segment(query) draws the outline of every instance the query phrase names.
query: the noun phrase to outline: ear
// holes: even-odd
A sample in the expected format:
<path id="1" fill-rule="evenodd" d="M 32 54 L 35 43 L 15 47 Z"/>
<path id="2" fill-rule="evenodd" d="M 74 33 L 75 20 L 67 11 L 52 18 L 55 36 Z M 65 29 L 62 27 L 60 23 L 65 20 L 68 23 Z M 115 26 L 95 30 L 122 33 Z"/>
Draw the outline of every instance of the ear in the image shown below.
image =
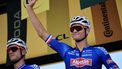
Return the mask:
<path id="1" fill-rule="evenodd" d="M 27 53 L 25 49 L 22 49 L 22 55 L 25 55 Z"/>
<path id="2" fill-rule="evenodd" d="M 91 31 L 90 30 L 89 28 L 86 28 L 86 32 L 87 34 Z"/>

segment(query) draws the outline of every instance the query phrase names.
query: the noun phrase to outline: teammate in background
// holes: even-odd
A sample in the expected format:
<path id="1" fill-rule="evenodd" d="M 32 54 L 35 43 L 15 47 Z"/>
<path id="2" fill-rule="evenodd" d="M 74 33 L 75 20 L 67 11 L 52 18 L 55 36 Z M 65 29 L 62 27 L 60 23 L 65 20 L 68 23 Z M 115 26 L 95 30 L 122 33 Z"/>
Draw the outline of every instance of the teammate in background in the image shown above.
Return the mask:
<path id="1" fill-rule="evenodd" d="M 36 0 L 28 0 L 28 3 L 26 5 L 27 11 L 29 16 L 32 23 L 32 24 L 37 32 L 37 33 L 41 39 L 42 39 L 53 49 L 59 53 L 64 60 L 66 67 L 66 69 L 100 69 L 102 68 L 102 64 L 104 64 L 107 69 L 119 69 L 119 67 L 114 62 L 111 58 L 109 54 L 107 52 L 103 47 L 95 47 L 88 45 L 87 40 L 87 38 L 86 38 L 90 30 L 90 23 L 87 18 L 80 16 L 76 16 L 71 19 L 70 24 L 70 30 L 72 37 L 75 41 L 76 45 L 76 48 L 73 48 L 67 44 L 62 42 L 60 42 L 54 37 L 46 31 L 42 24 L 37 17 L 33 9 L 33 5 L 35 4 Z"/>
<path id="2" fill-rule="evenodd" d="M 40 69 L 40 67 L 34 64 L 33 65 L 29 65 L 25 64 L 25 56 L 27 52 L 27 48 L 25 42 L 22 40 L 18 38 L 14 38 L 10 39 L 7 43 L 7 53 L 10 59 L 11 63 L 15 64 L 14 65 L 14 69 Z"/>

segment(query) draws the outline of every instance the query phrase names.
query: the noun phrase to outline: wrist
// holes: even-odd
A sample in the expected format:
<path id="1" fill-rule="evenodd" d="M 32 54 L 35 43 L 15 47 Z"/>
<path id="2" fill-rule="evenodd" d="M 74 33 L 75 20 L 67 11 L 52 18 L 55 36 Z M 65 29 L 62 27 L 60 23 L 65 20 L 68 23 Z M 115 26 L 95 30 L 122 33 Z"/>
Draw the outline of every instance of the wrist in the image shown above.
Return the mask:
<path id="1" fill-rule="evenodd" d="M 25 8 L 29 11 L 30 10 L 34 10 L 32 9 L 34 8 L 29 6 Z"/>

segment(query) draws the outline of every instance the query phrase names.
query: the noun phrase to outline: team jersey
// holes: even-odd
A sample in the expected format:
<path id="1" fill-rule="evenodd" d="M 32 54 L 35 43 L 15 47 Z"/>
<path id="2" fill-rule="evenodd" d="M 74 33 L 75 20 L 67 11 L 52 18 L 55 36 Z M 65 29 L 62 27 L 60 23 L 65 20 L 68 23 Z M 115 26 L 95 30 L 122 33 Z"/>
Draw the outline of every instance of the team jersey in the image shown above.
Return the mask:
<path id="1" fill-rule="evenodd" d="M 39 66 L 35 64 L 31 65 L 24 64 L 17 69 L 40 69 L 40 66 Z"/>
<path id="2" fill-rule="evenodd" d="M 102 64 L 104 64 L 107 69 L 119 69 L 119 68 L 116 64 L 111 58 L 107 51 L 102 47 L 99 47 L 87 46 L 82 49 L 82 51 L 81 51 L 77 48 L 73 48 L 70 46 L 62 42 L 60 42 L 54 38 L 50 35 L 49 35 L 46 41 L 47 44 L 53 49 L 59 53 L 64 60 L 66 68 L 67 69 L 100 69 L 102 68 Z"/>

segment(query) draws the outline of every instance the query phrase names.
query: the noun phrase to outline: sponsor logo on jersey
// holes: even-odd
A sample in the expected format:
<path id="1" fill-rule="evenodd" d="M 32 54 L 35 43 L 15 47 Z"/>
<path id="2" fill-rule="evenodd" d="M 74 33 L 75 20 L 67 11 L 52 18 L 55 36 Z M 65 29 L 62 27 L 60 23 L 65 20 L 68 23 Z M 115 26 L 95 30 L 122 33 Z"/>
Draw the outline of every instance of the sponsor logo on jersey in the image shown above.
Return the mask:
<path id="1" fill-rule="evenodd" d="M 92 53 L 92 50 L 84 50 L 83 53 Z"/>
<path id="2" fill-rule="evenodd" d="M 92 50 L 84 50 L 82 54 L 82 56 L 92 56 Z"/>
<path id="3" fill-rule="evenodd" d="M 76 50 L 74 50 L 67 53 L 70 55 L 74 55 L 79 56 L 79 52 Z"/>
<path id="4" fill-rule="evenodd" d="M 72 59 L 71 57 L 70 62 L 70 66 L 74 66 L 78 68 L 79 68 L 83 67 L 87 65 L 88 66 L 92 66 L 92 59 L 80 58 Z"/>

